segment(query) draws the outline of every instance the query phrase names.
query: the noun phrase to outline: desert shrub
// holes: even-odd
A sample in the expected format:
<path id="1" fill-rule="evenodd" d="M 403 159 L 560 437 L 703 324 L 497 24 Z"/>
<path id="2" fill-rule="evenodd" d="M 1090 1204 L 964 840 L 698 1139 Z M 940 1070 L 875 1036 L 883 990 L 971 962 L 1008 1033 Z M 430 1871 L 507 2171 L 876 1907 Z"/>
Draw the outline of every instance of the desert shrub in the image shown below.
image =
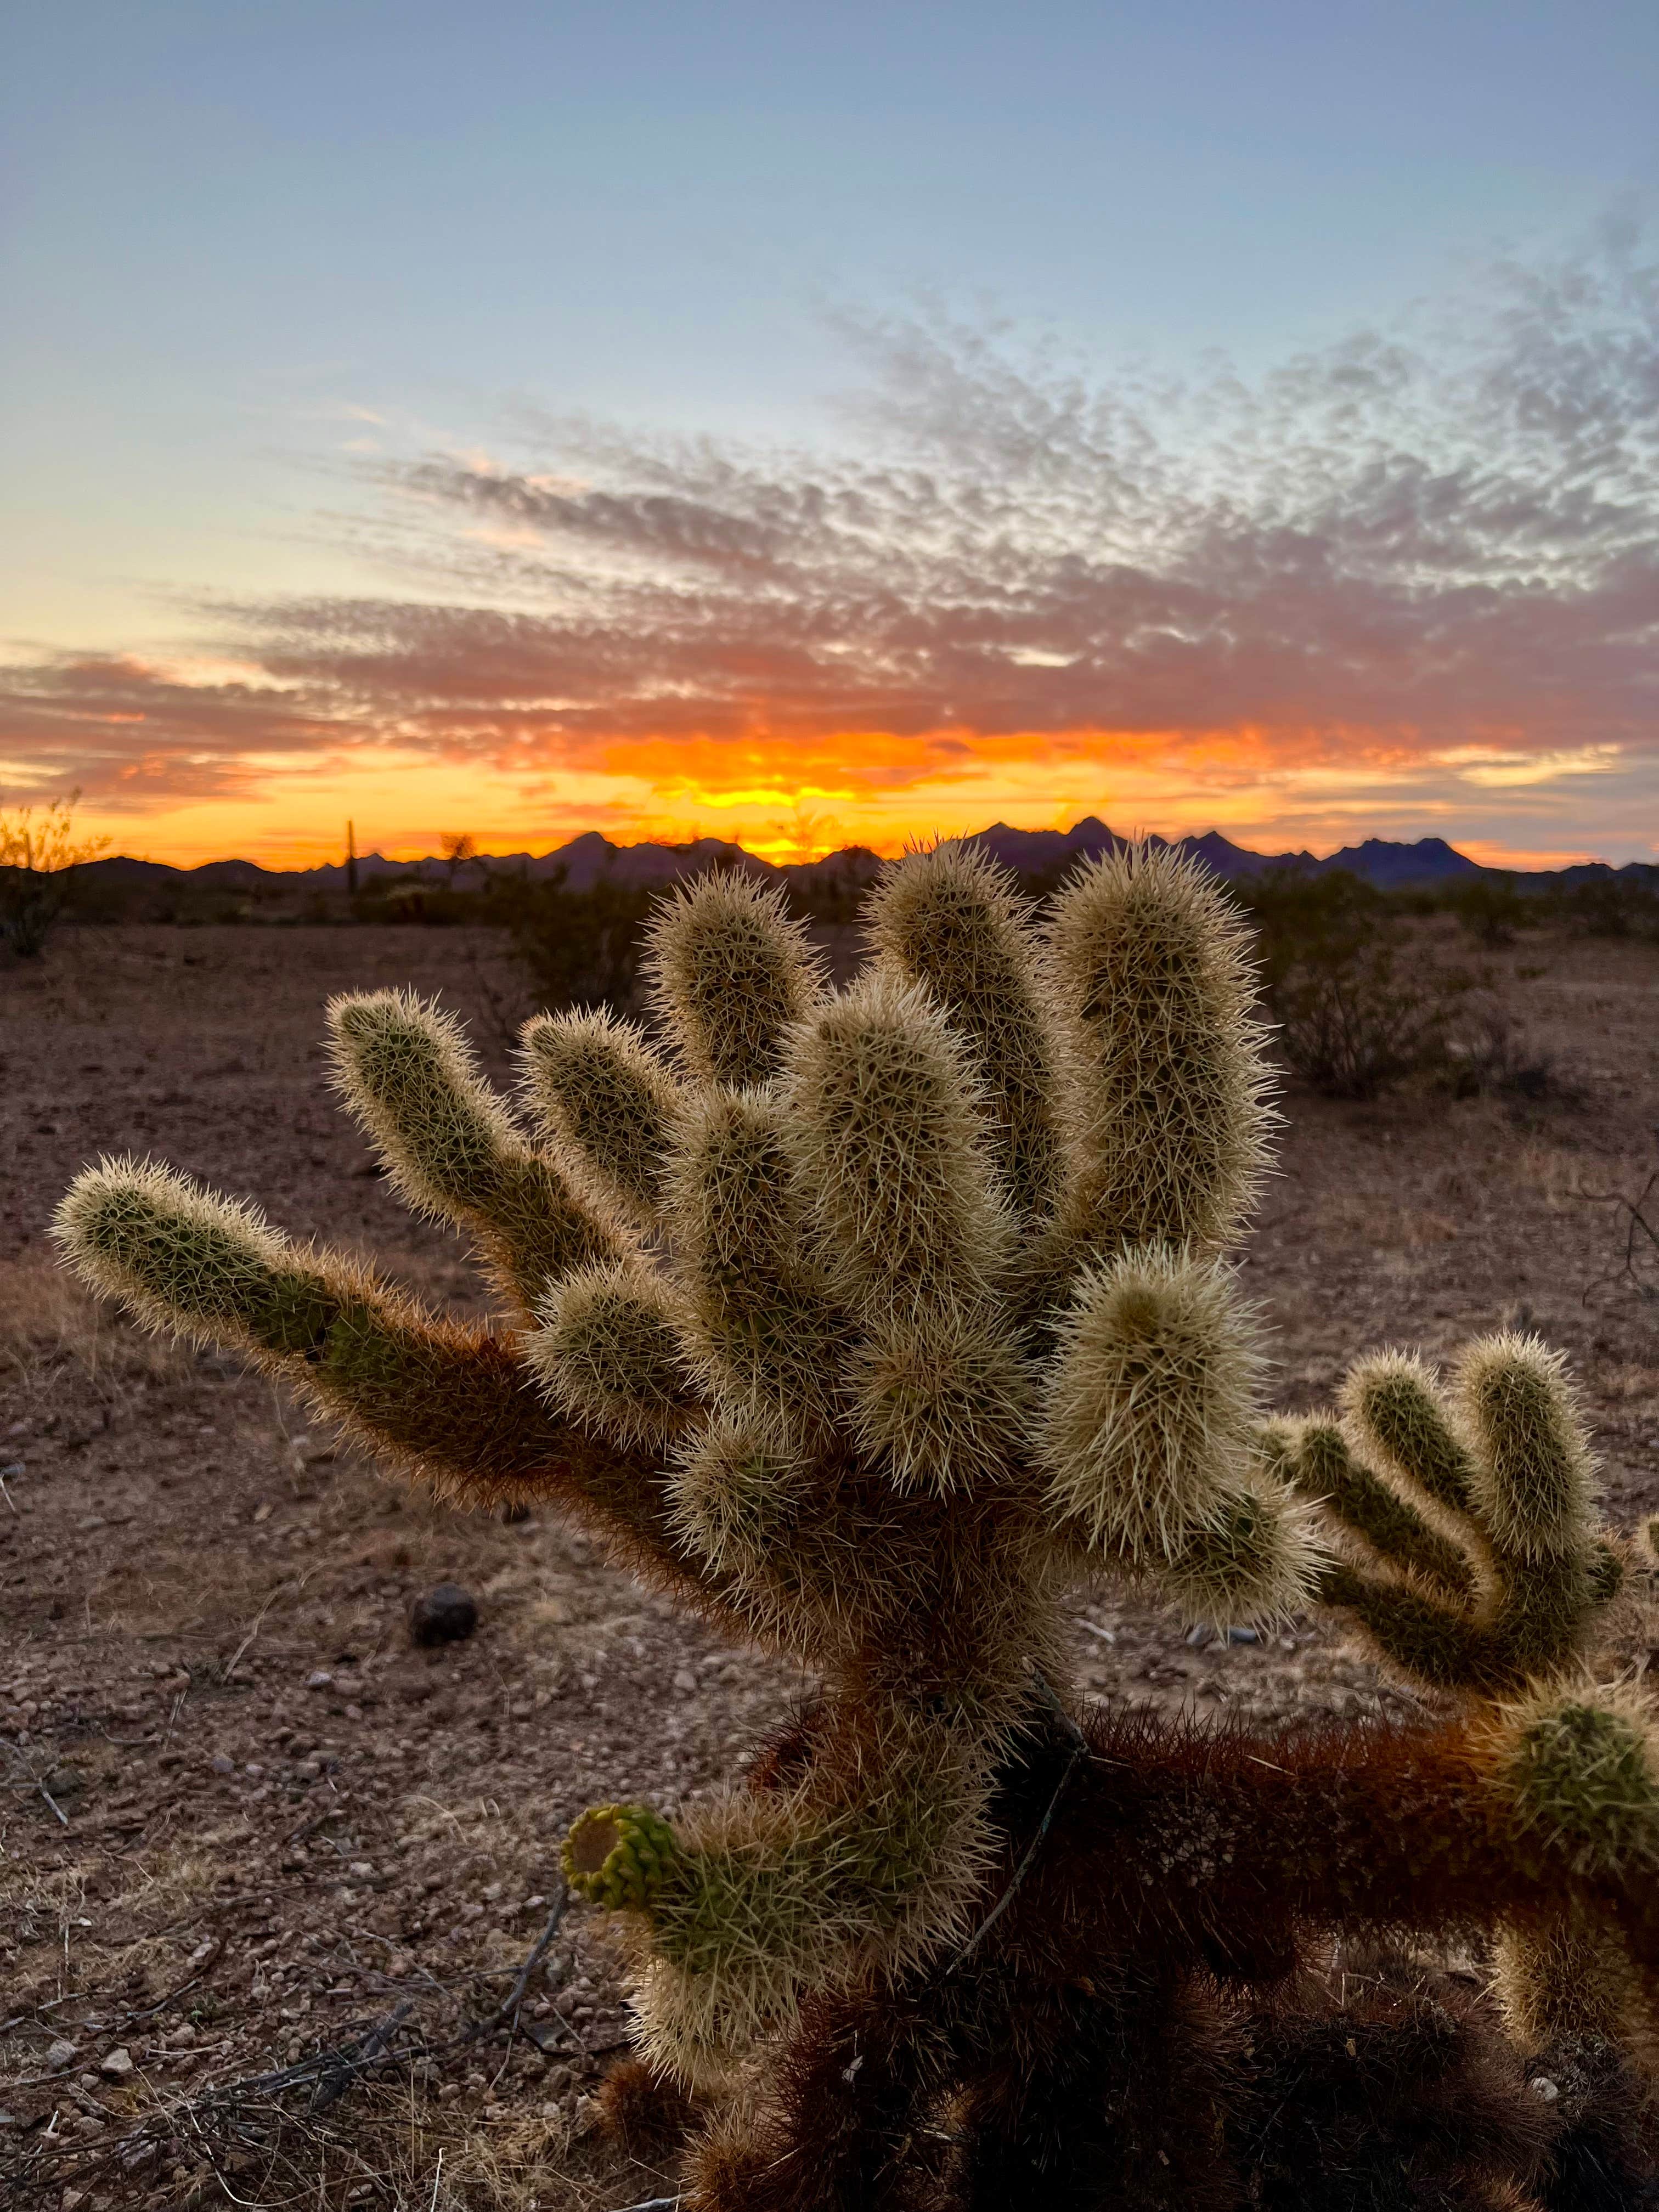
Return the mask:
<path id="1" fill-rule="evenodd" d="M 1510 877 L 1484 876 L 1456 882 L 1442 895 L 1441 904 L 1455 916 L 1465 932 L 1480 944 L 1494 947 L 1510 944 L 1518 929 L 1536 925 L 1544 918 L 1540 902 L 1520 893 Z"/>
<path id="2" fill-rule="evenodd" d="M 1549 1097 L 1569 1098 L 1574 1094 L 1560 1076 L 1554 1055 L 1540 1048 L 1510 1009 L 1491 992 L 1472 989 L 1458 1006 L 1448 1026 L 1444 1044 L 1443 1080 L 1455 1097 L 1498 1096 L 1535 1103 Z"/>
<path id="3" fill-rule="evenodd" d="M 1340 871 L 1316 876 L 1283 872 L 1256 879 L 1240 892 L 1257 928 L 1265 985 L 1281 1052 L 1294 1073 L 1328 1095 L 1364 1100 L 1443 1063 L 1449 1027 L 1468 980 L 1425 948 L 1423 934 L 1389 897 L 1357 877 Z"/>
<path id="4" fill-rule="evenodd" d="M 399 875 L 374 877 L 349 899 L 352 920 L 365 923 L 449 927 L 489 919 L 490 895 L 488 887 L 459 889 L 452 884 L 411 870 Z"/>
<path id="5" fill-rule="evenodd" d="M 552 1012 L 573 1006 L 605 1007 L 619 1014 L 636 1011 L 641 1000 L 640 973 L 645 926 L 655 896 L 648 889 L 600 879 L 586 890 L 572 890 L 561 874 L 540 882 L 520 878 L 495 882 L 485 918 L 504 924 L 537 1003 Z"/>
<path id="6" fill-rule="evenodd" d="M 1559 890 L 1551 902 L 1555 917 L 1565 927 L 1578 934 L 1612 939 L 1659 936 L 1659 895 L 1650 878 L 1609 873 L 1592 876 Z"/>
<path id="7" fill-rule="evenodd" d="M 0 809 L 0 939 L 15 957 L 38 957 L 68 904 L 75 885 L 75 871 L 107 848 L 109 838 L 77 836 L 73 824 L 77 794 L 39 809 L 27 805 L 9 811 Z"/>

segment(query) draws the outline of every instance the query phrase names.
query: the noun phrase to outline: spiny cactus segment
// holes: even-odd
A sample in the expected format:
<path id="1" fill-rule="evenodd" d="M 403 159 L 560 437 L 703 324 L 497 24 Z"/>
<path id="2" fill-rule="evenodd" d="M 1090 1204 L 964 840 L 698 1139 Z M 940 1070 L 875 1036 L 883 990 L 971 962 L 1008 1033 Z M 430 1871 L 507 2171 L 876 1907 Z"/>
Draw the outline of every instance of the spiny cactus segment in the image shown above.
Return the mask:
<path id="1" fill-rule="evenodd" d="M 1346 1539 L 1344 1556 L 1324 1572 L 1321 1595 L 1342 1609 L 1384 1662 L 1436 1688 L 1492 1696 L 1565 1667 L 1578 1656 L 1626 1572 L 1620 1554 L 1595 1522 L 1591 1455 L 1562 1361 L 1534 1338 L 1506 1333 L 1469 1346 L 1446 1389 L 1418 1359 L 1387 1352 L 1356 1363 L 1345 1384 L 1341 1428 L 1324 1419 L 1269 1423 L 1264 1433 L 1268 1455 L 1288 1484 L 1322 1505 Z"/>
<path id="2" fill-rule="evenodd" d="M 1500 1724 L 1490 1754 L 1517 1831 L 1585 1874 L 1603 1875 L 1634 1864 L 1659 1868 L 1659 1732 L 1647 1701 L 1626 1686 L 1586 1684 L 1577 1686 L 1541 1686 L 1501 1712 Z"/>

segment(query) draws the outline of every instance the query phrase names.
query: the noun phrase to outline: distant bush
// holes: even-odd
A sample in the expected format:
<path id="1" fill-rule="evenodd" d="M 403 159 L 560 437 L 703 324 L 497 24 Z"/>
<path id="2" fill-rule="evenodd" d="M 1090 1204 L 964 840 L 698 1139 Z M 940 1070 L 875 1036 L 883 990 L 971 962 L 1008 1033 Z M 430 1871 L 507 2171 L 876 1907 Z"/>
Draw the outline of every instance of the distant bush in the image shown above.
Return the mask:
<path id="1" fill-rule="evenodd" d="M 1553 1055 L 1540 1049 L 1509 1009 L 1488 991 L 1472 991 L 1455 1012 L 1446 1036 L 1444 1079 L 1454 1097 L 1498 1096 L 1530 1102 L 1572 1095 L 1572 1086 L 1562 1083 Z"/>
<path id="2" fill-rule="evenodd" d="M 38 957 L 70 901 L 76 870 L 100 854 L 111 841 L 106 836 L 77 836 L 73 827 L 77 793 L 38 810 L 29 805 L 12 811 L 0 810 L 0 939 L 15 957 Z"/>
<path id="3" fill-rule="evenodd" d="M 1536 926 L 1545 918 L 1540 901 L 1520 893 L 1510 877 L 1482 876 L 1454 883 L 1443 895 L 1443 903 L 1468 934 L 1485 945 L 1498 946 L 1511 943 L 1518 929 Z"/>
<path id="4" fill-rule="evenodd" d="M 491 886 L 462 890 L 412 871 L 404 875 L 374 878 L 351 898 L 350 909 L 354 921 L 387 925 L 408 924 L 431 927 L 447 927 L 500 918 L 490 914 Z"/>
<path id="5" fill-rule="evenodd" d="M 1601 938 L 1659 937 L 1659 895 L 1651 881 L 1611 874 L 1589 878 L 1559 890 L 1551 902 L 1556 918 L 1568 928 L 1583 934 Z"/>
<path id="6" fill-rule="evenodd" d="M 497 878 L 492 884 L 489 918 L 505 925 L 539 1005 L 553 1012 L 573 1006 L 604 1006 L 622 1015 L 637 1012 L 642 997 L 640 972 L 644 921 L 658 895 L 657 890 L 600 880 L 586 891 L 570 890 L 562 875 L 541 882 Z"/>
<path id="7" fill-rule="evenodd" d="M 1257 926 L 1265 982 L 1282 1053 L 1294 1073 L 1331 1096 L 1364 1099 L 1443 1064 L 1452 1014 L 1470 980 L 1425 953 L 1407 920 L 1384 894 L 1345 871 L 1312 876 L 1285 872 L 1272 873 L 1236 889 Z"/>

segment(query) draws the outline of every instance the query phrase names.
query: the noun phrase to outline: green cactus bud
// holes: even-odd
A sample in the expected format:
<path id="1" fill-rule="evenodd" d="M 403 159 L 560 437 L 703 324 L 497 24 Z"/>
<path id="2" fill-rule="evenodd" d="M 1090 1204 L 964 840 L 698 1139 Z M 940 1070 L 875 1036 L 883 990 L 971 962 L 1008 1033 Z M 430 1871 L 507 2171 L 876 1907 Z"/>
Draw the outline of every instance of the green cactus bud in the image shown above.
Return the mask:
<path id="1" fill-rule="evenodd" d="M 1011 875 L 977 847 L 949 842 L 927 853 L 909 855 L 886 871 L 867 908 L 869 936 L 879 963 L 904 980 L 927 986 L 956 1033 L 967 1043 L 987 1110 L 996 1127 L 994 1162 L 1018 1213 L 1041 1217 L 1051 1209 L 1057 1194 L 1060 1158 L 1053 1104 L 1058 1048 L 1040 984 L 1036 945 Z"/>
<path id="2" fill-rule="evenodd" d="M 649 1913 L 679 1855 L 673 1828 L 647 1807 L 611 1805 L 588 1809 L 572 1825 L 562 1850 L 562 1865 L 570 1889 L 606 1910 Z"/>
<path id="3" fill-rule="evenodd" d="M 793 1035 L 787 1074 L 787 1103 L 797 1148 L 797 1172 L 830 1243 L 839 1284 L 869 1312 L 963 1308 L 989 1298 L 1007 1271 L 1012 1224 L 993 1189 L 987 1151 L 987 1127 L 965 1054 L 928 993 L 890 975 L 867 975 Z"/>
<path id="4" fill-rule="evenodd" d="M 1558 1558 L 1587 1547 L 1595 1484 L 1593 1459 L 1562 1356 L 1547 1349 L 1539 1339 L 1510 1333 L 1477 1341 L 1466 1349 L 1457 1364 L 1455 1392 L 1460 1411 L 1479 1448 L 1474 1459 L 1474 1498 L 1487 1534 L 1495 1549 L 1532 1562 Z"/>
<path id="5" fill-rule="evenodd" d="M 1512 1825 L 1522 1836 L 1537 1839 L 1583 1875 L 1607 1876 L 1632 1865 L 1659 1866 L 1659 1747 L 1651 1711 L 1633 1686 L 1588 1684 L 1571 1689 L 1547 1683 L 1499 1713 L 1492 1749 L 1494 1778 L 1510 1803 Z"/>
<path id="6" fill-rule="evenodd" d="M 1218 882 L 1198 864 L 1146 846 L 1127 848 L 1085 867 L 1055 898 L 1048 927 L 1045 974 L 1053 1011 L 1074 1067 L 1064 1104 L 1071 1183 L 1064 1209 L 1084 1247 L 1108 1253 L 1159 1240 L 1216 1250 L 1236 1238 L 1250 1209 L 1266 1162 L 1267 1073 L 1264 1031 L 1253 1012 L 1255 984 L 1248 927 Z"/>
<path id="7" fill-rule="evenodd" d="M 665 1442 L 681 1429 L 696 1405 L 684 1339 L 685 1317 L 665 1284 L 636 1261 L 578 1270 L 549 1292 L 538 1310 L 538 1327 L 523 1339 L 523 1358 L 554 1406 L 624 1445 Z"/>
<path id="8" fill-rule="evenodd" d="M 1459 1515 L 1468 1512 L 1476 1477 L 1469 1456 L 1448 1422 L 1431 1370 L 1416 1356 L 1389 1352 L 1355 1361 L 1345 1381 L 1341 1399 L 1356 1450 L 1362 1458 L 1375 1458 L 1404 1491 Z"/>
<path id="9" fill-rule="evenodd" d="M 781 891 L 763 887 L 746 874 L 731 872 L 704 875 L 672 895 L 649 928 L 646 966 L 659 1013 L 674 1037 L 689 1075 L 738 1086 L 763 1084 L 779 1072 L 786 1031 L 808 1016 L 820 993 L 819 966 L 801 927 L 789 920 Z"/>
<path id="10" fill-rule="evenodd" d="M 525 1096 L 566 1170 L 592 1200 L 635 1223 L 648 1225 L 658 1218 L 673 1121 L 683 1103 L 681 1087 L 636 1027 L 600 1010 L 538 1015 L 525 1026 L 520 1042 Z"/>
<path id="11" fill-rule="evenodd" d="M 337 996 L 327 1009 L 336 1082 L 349 1107 L 373 1139 L 397 1188 L 413 1206 L 435 1218 L 465 1224 L 477 1237 L 502 1287 L 526 1310 L 569 1267 L 616 1257 L 616 1239 L 574 1202 L 558 1174 L 530 1150 L 500 1100 L 483 1080 L 459 1026 L 439 1008 L 407 992 Z"/>
<path id="12" fill-rule="evenodd" d="M 1096 1267 L 1084 1277 L 1058 1327 L 1058 1340 L 1036 1430 L 1036 1453 L 1048 1476 L 1048 1498 L 1056 1514 L 1080 1523 L 1087 1540 L 1137 1563 L 1163 1559 L 1198 1525 L 1214 1524 L 1238 1472 L 1251 1456 L 1263 1360 L 1255 1322 L 1224 1267 L 1154 1246 Z"/>
<path id="13" fill-rule="evenodd" d="M 340 1285 L 307 1255 L 271 1229 L 257 1207 L 222 1199 L 191 1179 L 157 1164 L 106 1158 L 77 1177 L 57 1209 L 52 1233 L 70 1261 L 93 1288 L 121 1300 L 147 1327 L 168 1328 L 201 1340 L 228 1339 L 264 1354 L 314 1357 L 339 1310 Z"/>

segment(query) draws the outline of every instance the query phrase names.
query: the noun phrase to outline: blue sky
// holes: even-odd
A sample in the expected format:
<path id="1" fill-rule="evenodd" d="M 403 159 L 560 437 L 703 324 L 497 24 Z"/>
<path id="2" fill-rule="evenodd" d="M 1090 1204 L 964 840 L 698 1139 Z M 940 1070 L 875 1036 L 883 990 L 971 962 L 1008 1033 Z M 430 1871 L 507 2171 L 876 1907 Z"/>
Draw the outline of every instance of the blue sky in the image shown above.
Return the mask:
<path id="1" fill-rule="evenodd" d="M 1072 375 L 1152 410 L 1165 452 L 1218 454 L 1200 402 L 1227 368 L 1252 388 L 1366 337 L 1406 333 L 1431 362 L 1477 324 L 1494 343 L 1536 269 L 1566 300 L 1574 267 L 1593 268 L 1605 321 L 1607 252 L 1636 270 L 1659 162 L 1659 12 L 1649 4 L 993 6 L 167 4 L 52 0 L 14 12 L 0 95 L 5 316 L 0 337 L 0 458 L 6 485 L 0 631 L 13 666 L 136 654 L 184 682 L 289 685 L 221 611 L 323 598 L 494 606 L 499 585 L 414 542 L 407 472 L 435 454 L 539 474 L 577 417 L 587 440 L 656 453 L 665 440 L 868 458 L 915 390 L 893 367 L 916 328 L 997 353 L 1007 383 Z M 633 779 L 562 751 L 551 722 L 538 759 L 383 714 L 356 697 L 345 723 L 232 757 L 210 715 L 131 709 L 178 773 L 118 776 L 70 708 L 0 729 L 0 794 L 46 795 L 75 781 L 164 850 L 227 835 L 303 843 L 308 809 L 332 822 L 350 757 L 371 747 L 390 841 L 428 831 L 420 793 L 559 827 L 605 814 L 700 823 L 744 778 Z M 1541 850 L 1615 836 L 1646 852 L 1659 825 L 1638 775 L 1601 824 L 1581 774 L 1562 794 L 1561 836 L 1486 809 L 1471 834 Z M 857 803 L 777 756 L 764 804 L 863 822 Z M 1012 795 L 1030 819 L 1085 791 L 1038 763 Z M 1315 815 L 1258 793 L 1233 822 Z M 1127 779 L 1124 802 L 1166 811 L 1176 790 Z M 763 751 L 776 736 L 753 701 L 747 726 Z M 1454 825 L 1425 784 L 1422 828 Z M 1156 398 L 1180 379 L 1186 412 Z M 1103 694 L 1101 726 L 1127 726 Z"/>

